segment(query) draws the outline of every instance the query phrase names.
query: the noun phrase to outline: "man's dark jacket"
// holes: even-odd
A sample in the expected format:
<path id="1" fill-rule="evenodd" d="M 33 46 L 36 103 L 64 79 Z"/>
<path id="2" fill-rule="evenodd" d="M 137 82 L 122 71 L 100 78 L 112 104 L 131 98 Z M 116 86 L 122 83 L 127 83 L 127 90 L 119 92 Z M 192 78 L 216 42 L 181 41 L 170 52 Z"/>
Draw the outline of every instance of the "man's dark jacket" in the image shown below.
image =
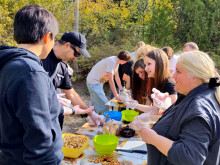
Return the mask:
<path id="1" fill-rule="evenodd" d="M 27 164 L 46 165 L 59 164 L 63 158 L 62 149 L 62 133 L 59 125 L 58 118 L 59 115 L 63 110 L 57 99 L 54 87 L 49 77 L 41 65 L 41 61 L 37 55 L 25 49 L 12 47 L 2 46 L 0 48 L 0 151 L 0 165 L 23 165 Z"/>

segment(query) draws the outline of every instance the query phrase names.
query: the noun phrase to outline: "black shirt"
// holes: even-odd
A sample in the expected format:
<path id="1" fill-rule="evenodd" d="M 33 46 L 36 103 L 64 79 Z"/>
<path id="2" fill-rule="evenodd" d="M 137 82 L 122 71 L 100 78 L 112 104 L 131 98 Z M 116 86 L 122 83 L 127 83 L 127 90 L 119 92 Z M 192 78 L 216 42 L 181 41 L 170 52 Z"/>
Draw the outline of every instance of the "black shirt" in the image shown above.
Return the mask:
<path id="1" fill-rule="evenodd" d="M 174 88 L 175 86 L 173 82 L 167 81 L 164 85 L 164 86 L 161 92 L 163 93 L 167 93 L 166 92 L 170 95 L 175 94 L 177 95 L 177 93 Z M 152 100 L 151 96 L 148 96 L 149 100 L 152 102 L 153 102 L 153 98 Z"/>
<path id="2" fill-rule="evenodd" d="M 57 59 L 54 53 L 53 48 L 49 54 L 46 59 L 42 60 L 44 69 L 47 71 L 52 81 L 55 88 L 56 90 L 57 88 L 64 89 L 72 89 L 72 86 L 70 78 L 68 72 L 68 68 L 67 64 L 63 61 L 59 59 Z"/>
<path id="3" fill-rule="evenodd" d="M 125 86 L 125 84 L 123 80 L 122 79 L 124 74 L 128 75 L 129 77 L 130 75 L 130 81 L 132 78 L 131 79 L 132 75 L 132 69 L 133 61 L 132 60 L 122 65 L 120 64 L 118 69 L 119 77 L 121 81 L 122 86 Z M 115 80 L 115 84 L 116 88 L 118 87 L 116 82 Z"/>

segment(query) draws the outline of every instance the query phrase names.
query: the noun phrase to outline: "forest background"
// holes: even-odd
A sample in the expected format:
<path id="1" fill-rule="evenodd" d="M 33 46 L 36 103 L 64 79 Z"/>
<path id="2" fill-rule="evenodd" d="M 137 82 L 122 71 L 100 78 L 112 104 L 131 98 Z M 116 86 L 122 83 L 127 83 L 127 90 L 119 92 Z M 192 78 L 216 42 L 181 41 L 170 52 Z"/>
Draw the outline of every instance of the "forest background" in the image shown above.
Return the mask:
<path id="1" fill-rule="evenodd" d="M 106 57 L 116 55 L 123 50 L 127 50 L 131 52 L 135 51 L 135 46 L 138 41 L 143 41 L 147 44 L 160 48 L 166 46 L 170 46 L 177 52 L 181 51 L 184 44 L 190 41 L 196 42 L 201 50 L 207 52 L 215 62 L 218 70 L 220 70 L 220 0 L 79 0 L 79 32 L 83 33 L 86 37 L 88 50 L 92 57 L 90 58 L 79 58 L 77 64 L 71 61 L 70 65 L 74 68 L 74 73 L 73 80 L 84 80 L 92 67 L 100 60 Z M 47 9 L 53 13 L 58 20 L 60 27 L 58 38 L 65 32 L 74 30 L 74 12 L 76 4 L 73 0 L 0 0 L 0 44 L 16 46 L 13 36 L 13 22 L 15 14 L 21 7 L 30 4 L 37 4 Z"/>

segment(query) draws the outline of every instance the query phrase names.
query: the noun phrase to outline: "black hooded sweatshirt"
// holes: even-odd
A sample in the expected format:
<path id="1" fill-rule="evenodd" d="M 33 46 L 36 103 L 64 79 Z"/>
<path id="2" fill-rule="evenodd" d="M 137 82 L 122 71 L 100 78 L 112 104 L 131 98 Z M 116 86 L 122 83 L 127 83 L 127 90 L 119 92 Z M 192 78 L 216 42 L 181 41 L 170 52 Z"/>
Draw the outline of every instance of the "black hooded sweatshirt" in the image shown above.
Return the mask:
<path id="1" fill-rule="evenodd" d="M 46 165 L 55 165 L 60 163 L 63 158 L 62 149 L 63 144 L 62 141 L 62 133 L 59 125 L 58 118 L 59 114 L 64 112 L 58 101 L 54 87 L 48 75 L 41 65 L 41 61 L 37 55 L 25 49 L 5 46 L 0 46 L 0 165 L 23 165 L 27 164 Z"/>

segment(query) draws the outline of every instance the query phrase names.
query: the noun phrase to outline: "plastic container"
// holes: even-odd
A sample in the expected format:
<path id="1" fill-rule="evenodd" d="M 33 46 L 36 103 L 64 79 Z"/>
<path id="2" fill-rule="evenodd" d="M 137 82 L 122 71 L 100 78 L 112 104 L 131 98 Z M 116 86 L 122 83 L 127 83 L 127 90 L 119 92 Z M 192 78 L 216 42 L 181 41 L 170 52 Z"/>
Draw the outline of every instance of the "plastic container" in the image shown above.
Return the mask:
<path id="1" fill-rule="evenodd" d="M 99 155 L 108 155 L 112 153 L 116 149 L 118 145 L 119 139 L 118 137 L 110 134 L 101 134 L 103 135 L 98 135 L 93 138 L 93 140 L 94 146 L 96 150 Z"/>
<path id="2" fill-rule="evenodd" d="M 75 148 L 63 147 L 62 151 L 65 157 L 72 158 L 77 158 L 81 155 L 88 145 L 89 143 L 90 138 L 88 136 L 82 135 L 78 135 L 66 133 L 67 134 L 63 134 L 62 136 L 64 139 L 64 136 L 68 135 L 72 135 L 77 137 L 75 138 L 79 137 L 83 137 L 87 139 L 85 143 L 83 144 L 81 148 Z"/>
<path id="3" fill-rule="evenodd" d="M 131 122 L 135 120 L 135 116 L 139 115 L 139 112 L 138 112 L 134 110 L 125 110 L 123 111 L 122 112 L 122 116 L 123 120 L 128 121 L 126 122 Z"/>
<path id="4" fill-rule="evenodd" d="M 117 111 L 107 111 L 103 113 L 105 114 L 104 115 L 107 122 L 109 119 L 113 119 L 117 121 L 121 121 L 122 115 L 122 113 Z"/>

